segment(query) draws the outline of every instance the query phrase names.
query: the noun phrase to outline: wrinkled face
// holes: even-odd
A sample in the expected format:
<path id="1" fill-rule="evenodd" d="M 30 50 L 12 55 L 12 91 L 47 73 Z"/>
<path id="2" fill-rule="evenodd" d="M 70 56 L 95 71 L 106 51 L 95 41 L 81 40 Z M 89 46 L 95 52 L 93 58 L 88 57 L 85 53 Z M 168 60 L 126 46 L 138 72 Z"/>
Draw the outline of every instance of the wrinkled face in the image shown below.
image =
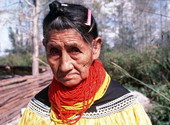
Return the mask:
<path id="1" fill-rule="evenodd" d="M 94 59 L 96 59 L 96 57 L 94 57 L 93 48 L 90 44 L 84 41 L 80 34 L 73 29 L 68 29 L 66 30 L 58 31 L 54 30 L 50 31 L 48 38 L 48 42 L 46 43 L 45 44 L 46 49 L 47 57 L 48 62 L 53 72 L 55 79 L 60 82 L 64 85 L 68 87 L 74 86 L 78 84 L 83 80 L 87 78 L 89 73 L 89 69 Z"/>

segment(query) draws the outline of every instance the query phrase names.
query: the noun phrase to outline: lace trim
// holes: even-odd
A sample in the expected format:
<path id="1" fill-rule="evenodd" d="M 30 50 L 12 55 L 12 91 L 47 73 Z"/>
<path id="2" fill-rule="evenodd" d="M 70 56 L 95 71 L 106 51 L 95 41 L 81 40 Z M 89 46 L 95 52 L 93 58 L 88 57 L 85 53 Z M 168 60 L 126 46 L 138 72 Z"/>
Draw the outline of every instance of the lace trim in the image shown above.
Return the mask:
<path id="1" fill-rule="evenodd" d="M 120 97 L 119 98 L 104 104 L 99 106 L 96 106 L 96 110 L 97 110 L 96 112 L 84 113 L 82 117 L 83 118 L 97 118 L 106 116 L 114 113 L 119 112 L 132 105 L 137 102 L 136 99 L 136 97 L 131 93 L 129 93 L 125 95 Z M 49 107 L 41 102 L 34 98 L 33 98 L 28 105 L 28 106 L 30 109 L 32 111 L 44 117 L 49 118 L 50 118 L 50 107 Z"/>
<path id="2" fill-rule="evenodd" d="M 50 118 L 50 107 L 49 107 L 41 102 L 34 98 L 29 102 L 28 106 L 30 109 L 32 111 L 44 117 L 49 118 Z"/>
<path id="3" fill-rule="evenodd" d="M 83 118 L 97 118 L 106 116 L 114 113 L 119 112 L 131 105 L 137 102 L 136 99 L 137 98 L 133 95 L 131 94 L 133 93 L 129 93 L 119 98 L 114 100 L 102 105 L 98 106 L 96 106 L 96 110 L 97 110 L 96 112 L 84 113 L 82 117 Z"/>

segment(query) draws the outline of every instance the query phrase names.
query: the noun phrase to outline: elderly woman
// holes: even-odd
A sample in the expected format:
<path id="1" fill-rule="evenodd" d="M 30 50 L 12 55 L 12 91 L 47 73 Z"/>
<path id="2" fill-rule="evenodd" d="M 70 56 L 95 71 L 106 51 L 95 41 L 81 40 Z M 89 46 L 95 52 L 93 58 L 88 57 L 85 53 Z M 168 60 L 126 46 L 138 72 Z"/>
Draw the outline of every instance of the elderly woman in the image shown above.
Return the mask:
<path id="1" fill-rule="evenodd" d="M 43 32 L 44 38 L 43 43 L 46 49 L 47 57 L 48 62 L 53 72 L 54 77 L 50 85 L 39 93 L 31 100 L 18 125 L 54 125 L 63 124 L 74 125 L 72 124 L 81 125 L 152 125 L 142 106 L 137 102 L 135 97 L 126 89 L 116 82 L 112 81 L 101 63 L 97 60 L 99 56 L 102 42 L 101 37 L 98 37 L 97 24 L 89 9 L 85 8 L 84 6 L 64 3 L 64 4 L 54 1 L 49 5 L 50 11 L 43 21 Z"/>

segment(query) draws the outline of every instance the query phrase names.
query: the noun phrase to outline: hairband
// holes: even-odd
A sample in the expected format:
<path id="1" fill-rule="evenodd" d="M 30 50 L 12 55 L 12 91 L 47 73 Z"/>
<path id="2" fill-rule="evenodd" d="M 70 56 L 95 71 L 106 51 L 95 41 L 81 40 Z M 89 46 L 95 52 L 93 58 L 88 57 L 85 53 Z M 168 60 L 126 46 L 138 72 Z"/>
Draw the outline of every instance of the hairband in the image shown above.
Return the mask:
<path id="1" fill-rule="evenodd" d="M 85 25 L 90 26 L 91 24 L 91 17 L 92 13 L 90 9 L 88 9 L 87 17 L 87 21 L 86 21 Z"/>
<path id="2" fill-rule="evenodd" d="M 63 7 L 67 7 L 69 5 L 65 3 L 61 3 L 57 1 L 53 1 L 55 2 L 52 2 L 49 6 L 51 12 L 57 11 L 58 13 L 58 11 L 63 12 Z"/>
<path id="3" fill-rule="evenodd" d="M 68 4 L 62 3 L 61 2 L 61 6 L 68 6 Z"/>

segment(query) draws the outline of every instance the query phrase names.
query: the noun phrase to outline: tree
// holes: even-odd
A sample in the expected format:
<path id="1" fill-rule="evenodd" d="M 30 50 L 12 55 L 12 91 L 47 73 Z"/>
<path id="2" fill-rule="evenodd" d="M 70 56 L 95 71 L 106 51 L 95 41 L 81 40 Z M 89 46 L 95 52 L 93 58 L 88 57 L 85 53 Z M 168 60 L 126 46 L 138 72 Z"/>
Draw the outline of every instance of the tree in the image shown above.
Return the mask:
<path id="1" fill-rule="evenodd" d="M 163 14 L 168 14 L 168 10 L 170 4 L 166 1 L 166 2 L 155 0 L 120 0 L 122 1 L 114 0 L 104 0 L 106 1 L 98 0 L 89 0 L 85 1 L 81 0 L 62 0 L 62 2 L 69 2 L 82 4 L 92 9 L 93 14 L 98 24 L 99 31 L 99 35 L 103 35 L 102 36 L 105 42 L 109 43 L 109 45 L 119 45 L 133 47 L 135 46 L 137 50 L 144 51 L 146 47 L 153 43 L 155 41 L 161 40 L 162 32 L 160 31 L 167 31 L 169 24 L 169 17 Z M 19 6 L 17 11 L 19 15 L 15 17 L 18 19 L 18 26 L 16 26 L 14 31 L 17 31 L 20 37 L 23 46 L 29 45 L 30 46 L 34 46 L 33 63 L 33 72 L 37 73 L 38 65 L 37 60 L 39 52 L 38 53 L 40 43 L 39 42 L 42 35 L 42 20 L 47 10 L 50 0 L 19 0 Z M 163 21 L 165 23 L 159 23 Z M 34 43 L 34 45 L 31 44 Z"/>
<path id="2" fill-rule="evenodd" d="M 32 4 L 33 10 L 33 48 L 34 46 L 33 56 L 32 71 L 33 75 L 35 75 L 39 74 L 39 60 L 38 62 L 39 51 L 38 36 L 38 20 L 39 14 L 38 14 L 40 10 L 40 4 L 39 0 L 34 0 L 34 4 Z"/>
<path id="3" fill-rule="evenodd" d="M 19 55 L 28 54 L 32 52 L 31 46 L 27 45 L 28 46 L 25 46 L 23 40 L 22 42 L 21 34 L 19 34 L 18 29 L 12 29 L 12 27 L 9 27 L 9 37 L 11 44 L 12 42 L 12 47 L 9 51 L 7 48 L 6 52 L 8 52 L 10 54 L 15 54 Z"/>
<path id="4" fill-rule="evenodd" d="M 44 12 L 42 11 L 41 10 L 42 7 L 43 9 L 46 4 L 43 5 L 41 0 L 34 0 L 31 2 L 30 2 L 27 0 L 24 1 L 29 5 L 29 6 L 32 11 L 32 15 L 30 16 L 32 20 L 31 19 L 32 23 L 32 34 L 33 48 L 33 52 L 32 61 L 33 59 L 32 66 L 32 74 L 34 75 L 38 75 L 39 73 L 39 60 L 38 62 L 39 54 L 39 32 L 41 32 L 37 29 L 39 29 L 39 18 L 41 14 L 41 12 Z"/>
<path id="5" fill-rule="evenodd" d="M 121 40 L 120 42 L 115 43 L 115 47 L 119 48 L 123 50 L 130 49 L 135 49 L 136 40 L 134 38 L 134 31 L 127 27 L 124 27 L 119 29 L 119 34 L 118 35 Z"/>

